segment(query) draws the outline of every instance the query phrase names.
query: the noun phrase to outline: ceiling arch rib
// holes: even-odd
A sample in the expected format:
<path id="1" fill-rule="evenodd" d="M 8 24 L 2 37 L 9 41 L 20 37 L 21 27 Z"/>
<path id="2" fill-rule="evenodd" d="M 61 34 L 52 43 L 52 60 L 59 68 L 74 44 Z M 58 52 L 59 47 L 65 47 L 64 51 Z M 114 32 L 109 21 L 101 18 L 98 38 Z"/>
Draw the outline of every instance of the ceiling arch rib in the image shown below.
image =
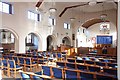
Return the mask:
<path id="1" fill-rule="evenodd" d="M 103 21 L 104 20 L 98 19 L 93 19 L 91 20 L 90 20 L 86 22 L 82 25 L 82 27 L 87 28 L 88 28 L 93 25 L 97 23 L 105 22 Z M 108 20 L 104 21 L 106 22 L 110 22 Z"/>

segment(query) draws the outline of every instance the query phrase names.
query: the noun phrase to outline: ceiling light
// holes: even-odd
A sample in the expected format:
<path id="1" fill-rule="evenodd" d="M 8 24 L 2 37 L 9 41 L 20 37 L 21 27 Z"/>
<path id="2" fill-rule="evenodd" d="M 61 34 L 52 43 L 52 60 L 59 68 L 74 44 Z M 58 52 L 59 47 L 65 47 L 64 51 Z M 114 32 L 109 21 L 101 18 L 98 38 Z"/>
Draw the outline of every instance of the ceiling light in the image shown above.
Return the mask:
<path id="1" fill-rule="evenodd" d="M 93 6 L 97 4 L 97 1 L 95 0 L 93 0 L 88 3 L 90 4 L 88 5 Z"/>
<path id="2" fill-rule="evenodd" d="M 74 21 L 76 19 L 74 18 L 70 18 L 71 21 Z"/>
<path id="3" fill-rule="evenodd" d="M 101 14 L 100 16 L 102 19 L 107 17 L 107 14 Z"/>
<path id="4" fill-rule="evenodd" d="M 56 12 L 58 10 L 55 8 L 50 8 L 49 11 L 52 12 Z"/>

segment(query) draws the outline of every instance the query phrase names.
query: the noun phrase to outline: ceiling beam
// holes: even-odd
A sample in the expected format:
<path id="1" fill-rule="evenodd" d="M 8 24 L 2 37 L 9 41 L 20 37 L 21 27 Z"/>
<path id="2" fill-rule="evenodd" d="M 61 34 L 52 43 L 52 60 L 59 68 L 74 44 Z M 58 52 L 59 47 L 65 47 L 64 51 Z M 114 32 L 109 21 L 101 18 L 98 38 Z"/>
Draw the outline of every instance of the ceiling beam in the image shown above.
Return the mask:
<path id="1" fill-rule="evenodd" d="M 60 14 L 59 17 L 61 17 L 68 9 L 73 8 L 74 8 L 87 5 L 89 4 L 89 2 L 84 4 L 72 6 L 66 7 L 64 9 Z"/>
<path id="2" fill-rule="evenodd" d="M 40 7 L 41 3 L 42 5 L 43 0 L 39 0 L 36 5 L 36 7 Z"/>

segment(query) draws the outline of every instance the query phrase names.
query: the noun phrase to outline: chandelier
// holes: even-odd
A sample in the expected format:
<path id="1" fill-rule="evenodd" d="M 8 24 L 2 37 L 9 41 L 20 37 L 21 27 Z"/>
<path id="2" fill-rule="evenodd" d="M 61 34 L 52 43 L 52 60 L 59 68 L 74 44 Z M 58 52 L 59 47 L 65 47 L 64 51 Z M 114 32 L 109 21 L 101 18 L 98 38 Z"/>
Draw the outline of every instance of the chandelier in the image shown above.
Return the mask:
<path id="1" fill-rule="evenodd" d="M 103 10 L 101 15 L 100 16 L 101 20 L 104 22 L 106 21 L 107 14 L 105 13 L 104 4 L 103 2 L 102 7 L 103 9 L 101 10 Z"/>
<path id="2" fill-rule="evenodd" d="M 103 22 L 107 21 L 106 20 L 107 14 L 101 14 L 100 17 Z"/>

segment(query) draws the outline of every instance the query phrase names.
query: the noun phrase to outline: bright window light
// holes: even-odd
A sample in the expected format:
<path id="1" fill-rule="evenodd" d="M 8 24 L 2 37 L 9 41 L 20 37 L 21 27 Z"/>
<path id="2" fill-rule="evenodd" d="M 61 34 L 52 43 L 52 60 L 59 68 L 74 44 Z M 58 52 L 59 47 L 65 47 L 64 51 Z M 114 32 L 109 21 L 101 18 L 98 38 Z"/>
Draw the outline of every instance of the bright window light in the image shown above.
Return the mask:
<path id="1" fill-rule="evenodd" d="M 0 2 L 0 11 L 2 11 L 2 2 Z"/>
<path id="2" fill-rule="evenodd" d="M 35 20 L 36 21 L 40 21 L 41 19 L 41 15 L 33 12 L 32 11 L 28 11 L 28 19 Z M 40 15 L 40 16 L 39 17 L 39 15 Z"/>
<path id="3" fill-rule="evenodd" d="M 64 23 L 64 28 L 66 29 L 70 29 L 70 24 L 66 23 Z"/>
<path id="4" fill-rule="evenodd" d="M 56 20 L 52 18 L 49 18 L 49 21 L 50 25 L 56 25 Z"/>
<path id="5" fill-rule="evenodd" d="M 0 11 L 5 13 L 12 14 L 12 9 L 13 9 L 11 4 L 6 3 L 2 2 L 0 2 Z"/>

